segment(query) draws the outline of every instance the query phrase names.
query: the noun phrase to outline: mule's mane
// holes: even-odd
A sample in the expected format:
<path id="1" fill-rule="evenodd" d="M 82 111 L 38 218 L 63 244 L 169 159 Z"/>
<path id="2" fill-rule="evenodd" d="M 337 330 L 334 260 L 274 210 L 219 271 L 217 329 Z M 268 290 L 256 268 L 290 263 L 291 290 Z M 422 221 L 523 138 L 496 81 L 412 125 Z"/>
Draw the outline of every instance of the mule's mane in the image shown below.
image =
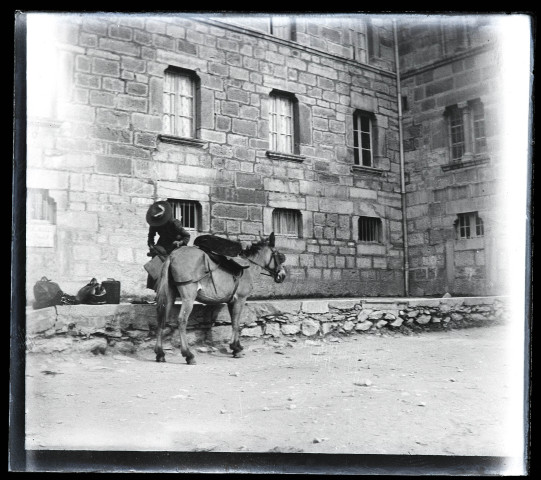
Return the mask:
<path id="1" fill-rule="evenodd" d="M 251 257 L 257 255 L 262 249 L 264 247 L 269 243 L 265 240 L 261 240 L 260 242 L 254 243 L 250 246 L 242 250 L 242 255 L 246 256 L 247 257 Z"/>

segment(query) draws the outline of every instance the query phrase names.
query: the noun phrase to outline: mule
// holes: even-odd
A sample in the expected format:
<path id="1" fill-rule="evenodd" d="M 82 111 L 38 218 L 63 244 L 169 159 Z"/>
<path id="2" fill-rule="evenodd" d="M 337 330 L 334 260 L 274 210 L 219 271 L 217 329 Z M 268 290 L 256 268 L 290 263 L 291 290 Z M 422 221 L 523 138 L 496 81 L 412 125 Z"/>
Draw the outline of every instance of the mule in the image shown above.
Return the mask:
<path id="1" fill-rule="evenodd" d="M 259 267 L 261 273 L 271 276 L 276 283 L 282 283 L 287 276 L 283 265 L 286 257 L 275 248 L 275 236 L 273 231 L 268 239 L 264 239 L 241 251 L 240 257 L 248 260 L 250 266 L 236 276 L 212 260 L 203 251 L 196 247 L 182 247 L 172 252 L 166 259 L 163 265 L 156 285 L 157 297 L 156 296 L 158 314 L 156 343 L 154 349 L 157 362 L 166 362 L 162 344 L 162 332 L 166 322 L 171 316 L 175 300 L 179 295 L 182 303 L 178 319 L 181 354 L 190 366 L 196 363 L 194 356 L 188 345 L 186 334 L 187 323 L 195 301 L 210 305 L 226 303 L 231 317 L 232 333 L 229 346 L 234 357 L 238 357 L 243 349 L 240 340 L 240 317 L 246 301 L 253 289 L 253 267 Z"/>

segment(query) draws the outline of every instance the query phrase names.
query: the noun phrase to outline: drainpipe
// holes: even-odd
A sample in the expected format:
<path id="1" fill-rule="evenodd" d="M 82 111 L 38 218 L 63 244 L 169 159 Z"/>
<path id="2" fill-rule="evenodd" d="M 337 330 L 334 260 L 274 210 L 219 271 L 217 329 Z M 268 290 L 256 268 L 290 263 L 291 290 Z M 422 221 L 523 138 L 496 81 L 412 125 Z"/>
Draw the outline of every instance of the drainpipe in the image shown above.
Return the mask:
<path id="1" fill-rule="evenodd" d="M 407 225 L 406 202 L 405 173 L 404 153 L 403 146 L 402 115 L 402 105 L 401 86 L 397 30 L 396 19 L 393 19 L 393 26 L 396 74 L 397 93 L 398 115 L 399 141 L 400 175 L 400 187 L 402 211 L 403 250 L 404 258 L 404 296 L 409 297 L 409 255 L 408 238 Z"/>

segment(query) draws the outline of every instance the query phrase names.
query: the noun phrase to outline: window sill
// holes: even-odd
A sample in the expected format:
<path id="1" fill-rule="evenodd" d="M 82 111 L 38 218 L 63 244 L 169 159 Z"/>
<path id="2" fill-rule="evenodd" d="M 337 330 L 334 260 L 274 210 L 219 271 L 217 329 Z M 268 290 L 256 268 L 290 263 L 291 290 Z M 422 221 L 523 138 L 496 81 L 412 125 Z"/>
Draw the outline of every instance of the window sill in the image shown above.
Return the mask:
<path id="1" fill-rule="evenodd" d="M 266 151 L 266 155 L 268 158 L 282 160 L 287 160 L 291 161 L 302 162 L 304 161 L 306 157 L 304 156 L 299 155 L 295 154 L 283 153 L 272 151 Z"/>
<path id="2" fill-rule="evenodd" d="M 353 172 L 365 173 L 368 174 L 380 176 L 383 174 L 384 170 L 379 168 L 360 165 L 352 165 L 351 170 Z"/>
<path id="3" fill-rule="evenodd" d="M 178 145 L 186 145 L 193 146 L 199 148 L 205 148 L 208 142 L 200 139 L 184 137 L 180 137 L 166 134 L 159 134 L 158 138 L 161 142 L 166 143 Z"/>
<path id="4" fill-rule="evenodd" d="M 448 171 L 472 167 L 489 163 L 490 159 L 489 157 L 476 157 L 472 159 L 464 161 L 460 160 L 451 162 L 451 163 L 442 166 L 442 171 Z"/>
<path id="5" fill-rule="evenodd" d="M 479 237 L 464 238 L 456 239 L 455 244 L 454 251 L 474 250 L 481 250 L 485 248 L 485 241 L 483 236 L 477 236 Z"/>

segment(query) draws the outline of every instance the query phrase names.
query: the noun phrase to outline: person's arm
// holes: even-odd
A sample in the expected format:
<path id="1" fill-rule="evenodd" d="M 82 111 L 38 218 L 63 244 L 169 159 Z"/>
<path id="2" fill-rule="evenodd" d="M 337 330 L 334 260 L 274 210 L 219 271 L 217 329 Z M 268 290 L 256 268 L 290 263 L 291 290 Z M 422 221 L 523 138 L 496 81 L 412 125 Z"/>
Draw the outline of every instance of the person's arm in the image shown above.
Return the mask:
<path id="1" fill-rule="evenodd" d="M 149 227 L 148 237 L 147 244 L 149 248 L 151 248 L 155 245 L 154 240 L 155 236 L 157 232 L 155 228 L 153 227 Z"/>
<path id="2" fill-rule="evenodd" d="M 174 223 L 175 228 L 176 232 L 176 241 L 179 242 L 179 245 L 187 245 L 189 242 L 191 236 L 189 232 L 183 227 L 180 221 L 175 219 L 173 223 Z"/>

